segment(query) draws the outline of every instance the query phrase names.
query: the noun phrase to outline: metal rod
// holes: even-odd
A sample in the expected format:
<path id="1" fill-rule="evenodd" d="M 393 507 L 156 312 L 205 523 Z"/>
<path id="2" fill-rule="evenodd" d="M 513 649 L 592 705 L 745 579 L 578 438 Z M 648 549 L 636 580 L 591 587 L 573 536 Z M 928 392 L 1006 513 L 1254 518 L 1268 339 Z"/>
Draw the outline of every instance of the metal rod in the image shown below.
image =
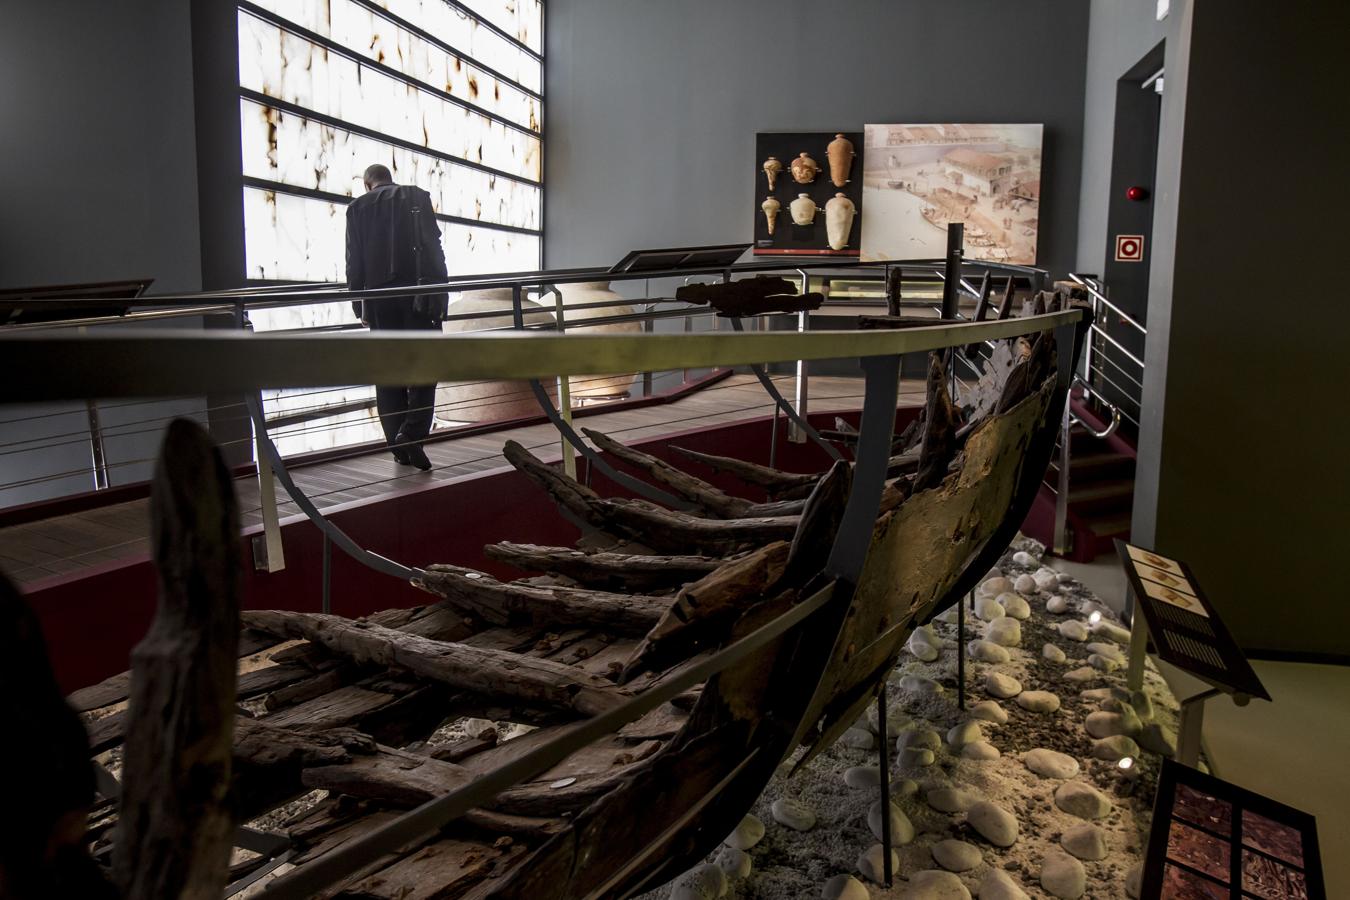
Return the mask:
<path id="1" fill-rule="evenodd" d="M 1063 557 L 1070 551 L 1069 542 L 1067 516 L 1068 497 L 1070 485 L 1071 443 L 1072 433 L 1072 415 L 1070 407 L 1070 397 L 1066 395 L 1063 408 L 1060 431 L 1060 448 L 1054 517 L 1053 540 L 1053 552 L 1057 555 Z"/>
<path id="2" fill-rule="evenodd" d="M 1211 688 L 1181 701 L 1176 752 L 1176 760 L 1182 764 L 1194 768 L 1198 763 L 1201 750 L 1202 734 L 1205 701 L 1221 693 L 1218 688 Z"/>
<path id="3" fill-rule="evenodd" d="M 964 223 L 951 222 L 947 228 L 947 252 L 946 252 L 941 312 L 944 319 L 955 319 L 959 311 L 959 297 L 964 238 Z"/>
<path id="4" fill-rule="evenodd" d="M 957 685 L 958 711 L 964 712 L 966 708 L 965 645 L 965 603 L 957 602 Z M 972 605 L 974 597 L 973 590 L 969 595 Z"/>
<path id="5" fill-rule="evenodd" d="M 88 426 L 90 438 L 90 447 L 95 491 L 107 489 L 109 485 L 104 439 L 96 401 L 92 400 L 86 400 L 86 407 Z"/>
<path id="6" fill-rule="evenodd" d="M 562 420 L 570 427 L 572 423 L 572 414 L 569 376 L 556 376 L 556 388 L 558 396 L 558 406 Z M 574 448 L 565 435 L 560 437 L 560 449 L 564 472 L 570 477 L 576 479 L 576 460 Z M 556 330 L 560 333 L 566 332 L 564 303 L 561 291 L 552 288 L 555 298 L 555 312 Z"/>
<path id="7" fill-rule="evenodd" d="M 1132 691 L 1142 690 L 1148 640 L 1148 628 L 1145 616 L 1138 613 L 1136 606 L 1132 612 L 1126 686 Z M 1128 603 L 1132 602 L 1132 590 L 1127 587 Z"/>
<path id="8" fill-rule="evenodd" d="M 889 889 L 893 882 L 891 818 L 890 814 L 890 796 L 889 747 L 887 716 L 887 691 L 886 682 L 883 677 L 878 690 L 877 704 L 880 745 L 879 756 L 879 777 L 882 831 L 881 839 L 883 854 L 883 885 Z"/>

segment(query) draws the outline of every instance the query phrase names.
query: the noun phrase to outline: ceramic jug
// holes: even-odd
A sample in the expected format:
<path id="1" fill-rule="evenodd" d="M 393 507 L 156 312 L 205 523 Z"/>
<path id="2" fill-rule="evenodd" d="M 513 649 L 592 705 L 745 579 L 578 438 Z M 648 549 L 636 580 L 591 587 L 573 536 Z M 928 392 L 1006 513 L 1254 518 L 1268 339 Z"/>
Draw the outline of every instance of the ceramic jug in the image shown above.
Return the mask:
<path id="1" fill-rule="evenodd" d="M 848 180 L 855 153 L 853 144 L 840 132 L 827 147 L 827 156 L 832 183 L 837 187 L 844 187 Z"/>
<path id="2" fill-rule="evenodd" d="M 766 218 L 767 222 L 768 233 L 772 236 L 775 231 L 776 219 L 781 209 L 781 203 L 775 197 L 768 197 L 762 202 L 761 207 Z"/>
<path id="3" fill-rule="evenodd" d="M 802 152 L 791 164 L 791 173 L 796 183 L 807 184 L 814 181 L 819 171 L 819 166 L 814 159 L 810 157 L 808 153 Z"/>
<path id="4" fill-rule="evenodd" d="M 612 289 L 608 280 L 559 285 L 563 306 L 563 320 L 566 333 L 593 334 L 610 334 L 641 333 L 642 323 L 631 321 L 590 325 L 584 324 L 587 320 L 634 314 L 632 306 L 622 305 L 588 309 L 573 309 L 572 307 L 603 302 L 622 301 L 624 297 Z M 574 406 L 579 398 L 593 400 L 628 396 L 637 373 L 603 376 L 571 375 L 569 386 Z"/>
<path id="5" fill-rule="evenodd" d="M 838 193 L 825 204 L 827 240 L 832 250 L 843 250 L 847 245 L 856 211 L 856 205 L 844 193 Z"/>
<path id="6" fill-rule="evenodd" d="M 450 382 L 439 385 L 436 394 L 436 419 L 452 424 L 498 421 L 539 415 L 539 407 L 527 381 L 495 380 L 491 381 Z M 510 329 L 512 322 L 512 288 L 493 288 L 463 292 L 448 305 L 448 316 L 482 313 L 483 317 L 445 321 L 441 324 L 444 333 L 480 332 L 490 329 Z M 523 322 L 528 325 L 553 323 L 554 317 L 543 305 L 522 297 Z M 546 381 L 545 387 L 556 403 L 556 386 Z M 507 313 L 503 315 L 486 315 L 490 313 Z"/>
<path id="7" fill-rule="evenodd" d="M 812 225 L 818 208 L 808 193 L 800 193 L 797 198 L 790 203 L 790 212 L 795 225 Z"/>
<path id="8" fill-rule="evenodd" d="M 783 167 L 782 163 L 775 157 L 768 157 L 764 162 L 762 167 L 767 179 L 768 185 L 768 190 L 771 192 L 775 190 L 776 179 L 782 171 Z"/>

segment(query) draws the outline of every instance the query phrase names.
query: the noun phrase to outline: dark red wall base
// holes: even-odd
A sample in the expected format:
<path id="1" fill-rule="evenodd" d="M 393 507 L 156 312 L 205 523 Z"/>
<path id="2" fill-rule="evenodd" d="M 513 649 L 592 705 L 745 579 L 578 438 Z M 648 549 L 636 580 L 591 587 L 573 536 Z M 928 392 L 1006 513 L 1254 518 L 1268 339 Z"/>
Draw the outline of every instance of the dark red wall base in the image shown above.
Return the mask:
<path id="1" fill-rule="evenodd" d="M 522 574 L 483 558 L 482 546 L 502 540 L 568 546 L 579 536 L 542 490 L 511 468 L 433 484 L 326 510 L 327 517 L 363 547 L 413 567 L 439 562 L 475 567 L 507 580 Z M 143 636 L 154 613 L 156 584 L 153 563 L 142 556 L 34 583 L 24 593 L 41 620 L 61 687 L 68 692 L 129 668 L 129 650 Z M 303 516 L 282 522 L 285 569 L 274 573 L 242 572 L 244 608 L 320 611 L 322 600 L 322 534 Z M 768 464 L 772 419 L 764 417 L 728 425 L 711 426 L 633 445 L 696 473 L 729 492 L 760 500 L 737 480 L 690 463 L 669 450 L 671 445 Z M 381 609 L 425 604 L 430 597 L 407 584 L 368 569 L 334 548 L 331 585 L 331 611 L 354 618 Z M 812 443 L 797 444 L 786 441 L 786 421 L 780 418 L 775 465 L 788 471 L 813 472 L 828 468 L 830 457 Z M 821 412 L 810 417 L 815 427 L 832 427 L 836 415 L 857 426 L 858 412 Z M 604 496 L 623 496 L 627 493 L 596 472 L 591 485 Z M 897 428 L 902 428 L 919 414 L 915 408 L 897 413 Z M 586 478 L 586 464 L 580 461 L 579 476 Z"/>

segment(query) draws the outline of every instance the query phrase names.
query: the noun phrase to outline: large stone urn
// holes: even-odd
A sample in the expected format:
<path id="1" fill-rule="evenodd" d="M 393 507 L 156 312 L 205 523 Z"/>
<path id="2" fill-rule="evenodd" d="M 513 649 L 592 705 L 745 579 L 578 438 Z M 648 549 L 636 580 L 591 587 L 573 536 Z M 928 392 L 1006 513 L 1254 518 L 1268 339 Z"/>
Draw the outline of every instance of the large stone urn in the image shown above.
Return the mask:
<path id="1" fill-rule="evenodd" d="M 451 423 L 476 423 L 498 421 L 538 415 L 542 411 L 527 381 L 491 381 L 453 382 L 439 384 L 436 395 L 436 418 Z M 447 315 L 451 316 L 483 312 L 482 318 L 446 321 L 441 325 L 446 334 L 462 334 L 496 328 L 509 328 L 512 324 L 512 288 L 492 288 L 463 292 L 448 305 Z M 523 320 L 526 325 L 545 324 L 552 325 L 555 317 L 545 306 L 522 297 Z M 556 404 L 556 383 L 544 379 L 544 386 Z M 504 312 L 508 315 L 487 315 Z"/>
<path id="2" fill-rule="evenodd" d="M 608 280 L 559 285 L 563 306 L 563 319 L 566 333 L 589 334 L 621 334 L 642 333 L 642 324 L 636 321 L 587 325 L 587 320 L 634 314 L 630 305 L 622 305 L 588 309 L 575 308 L 589 304 L 624 300 L 623 296 L 611 289 Z M 572 376 L 569 386 L 574 405 L 578 399 L 598 399 L 623 397 L 630 393 L 636 372 L 612 376 Z"/>

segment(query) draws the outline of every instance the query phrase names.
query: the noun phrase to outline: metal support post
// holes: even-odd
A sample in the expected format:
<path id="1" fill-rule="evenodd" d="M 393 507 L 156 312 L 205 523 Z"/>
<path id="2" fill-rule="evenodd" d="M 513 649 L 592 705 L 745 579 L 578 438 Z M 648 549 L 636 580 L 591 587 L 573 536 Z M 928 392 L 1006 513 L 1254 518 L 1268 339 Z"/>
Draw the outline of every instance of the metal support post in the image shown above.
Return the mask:
<path id="1" fill-rule="evenodd" d="M 958 710 L 963 712 L 966 708 L 965 692 L 966 688 L 965 667 L 965 603 L 958 601 L 957 606 L 958 610 L 957 655 L 957 682 Z M 970 597 L 973 604 L 974 593 L 971 591 Z"/>
<path id="2" fill-rule="evenodd" d="M 274 572 L 284 569 L 285 565 L 282 539 L 280 533 L 275 480 L 270 460 L 260 445 L 260 437 L 255 428 L 254 451 L 257 469 L 260 509 L 263 521 L 263 533 L 252 538 L 255 571 Z M 260 397 L 257 403 L 261 409 L 262 402 Z"/>
<path id="3" fill-rule="evenodd" d="M 1204 706 L 1205 701 L 1219 694 L 1219 689 L 1212 688 L 1181 701 L 1176 754 L 1176 761 L 1193 768 L 1197 766 L 1201 747 Z"/>
<path id="4" fill-rule="evenodd" d="M 1148 638 L 1148 629 L 1145 617 L 1139 613 L 1136 605 L 1131 622 L 1131 631 L 1126 682 L 1126 687 L 1132 691 L 1142 690 Z"/>
<path id="5" fill-rule="evenodd" d="M 324 531 L 322 549 L 322 584 L 321 611 L 325 614 L 331 613 L 331 579 L 332 557 L 332 543 L 328 534 Z"/>
<path id="6" fill-rule="evenodd" d="M 109 488 L 108 471 L 106 460 L 104 440 L 96 400 L 87 400 L 86 405 L 88 424 L 90 436 L 90 445 L 95 491 Z"/>
<path id="7" fill-rule="evenodd" d="M 809 362 L 804 360 L 796 360 L 794 407 L 799 417 L 805 419 L 808 414 L 809 374 Z M 790 419 L 788 427 L 788 439 L 794 443 L 806 443 L 808 436 L 805 430 Z M 798 312 L 797 332 L 802 333 L 809 331 L 809 310 L 802 310 Z M 803 296 L 808 292 L 809 276 L 803 269 L 796 270 L 801 278 L 800 292 Z"/>
<path id="8" fill-rule="evenodd" d="M 1071 414 L 1068 397 L 1066 395 L 1061 423 L 1061 436 L 1055 502 L 1053 540 L 1053 554 L 1063 557 L 1070 551 L 1067 523 L 1067 507 L 1070 482 L 1071 440 Z"/>
<path id="9" fill-rule="evenodd" d="M 964 224 L 955 222 L 949 224 L 947 230 L 947 250 L 945 263 L 942 308 L 942 318 L 947 319 L 955 319 L 959 312 L 959 297 L 964 238 Z"/>
<path id="10" fill-rule="evenodd" d="M 889 889 L 893 881 L 892 860 L 892 845 L 891 822 L 889 814 L 890 794 L 890 782 L 889 763 L 890 745 L 888 737 L 887 708 L 887 694 L 886 683 L 883 678 L 878 693 L 878 728 L 880 741 L 879 758 L 879 777 L 881 812 L 881 838 L 883 861 L 883 885 Z"/>
<path id="11" fill-rule="evenodd" d="M 572 421 L 572 407 L 570 399 L 570 376 L 561 375 L 556 378 L 559 412 L 563 421 L 570 425 Z M 566 436 L 560 436 L 561 457 L 564 471 L 571 478 L 576 479 L 576 461 L 574 449 Z M 562 293 L 555 288 L 551 288 L 555 298 L 555 308 L 556 330 L 561 333 L 565 333 L 565 314 Z"/>
<path id="12" fill-rule="evenodd" d="M 773 415 L 771 425 L 771 438 L 769 452 L 769 465 L 771 468 L 776 467 L 776 456 L 777 436 L 779 424 L 779 406 L 775 404 L 773 410 Z"/>

